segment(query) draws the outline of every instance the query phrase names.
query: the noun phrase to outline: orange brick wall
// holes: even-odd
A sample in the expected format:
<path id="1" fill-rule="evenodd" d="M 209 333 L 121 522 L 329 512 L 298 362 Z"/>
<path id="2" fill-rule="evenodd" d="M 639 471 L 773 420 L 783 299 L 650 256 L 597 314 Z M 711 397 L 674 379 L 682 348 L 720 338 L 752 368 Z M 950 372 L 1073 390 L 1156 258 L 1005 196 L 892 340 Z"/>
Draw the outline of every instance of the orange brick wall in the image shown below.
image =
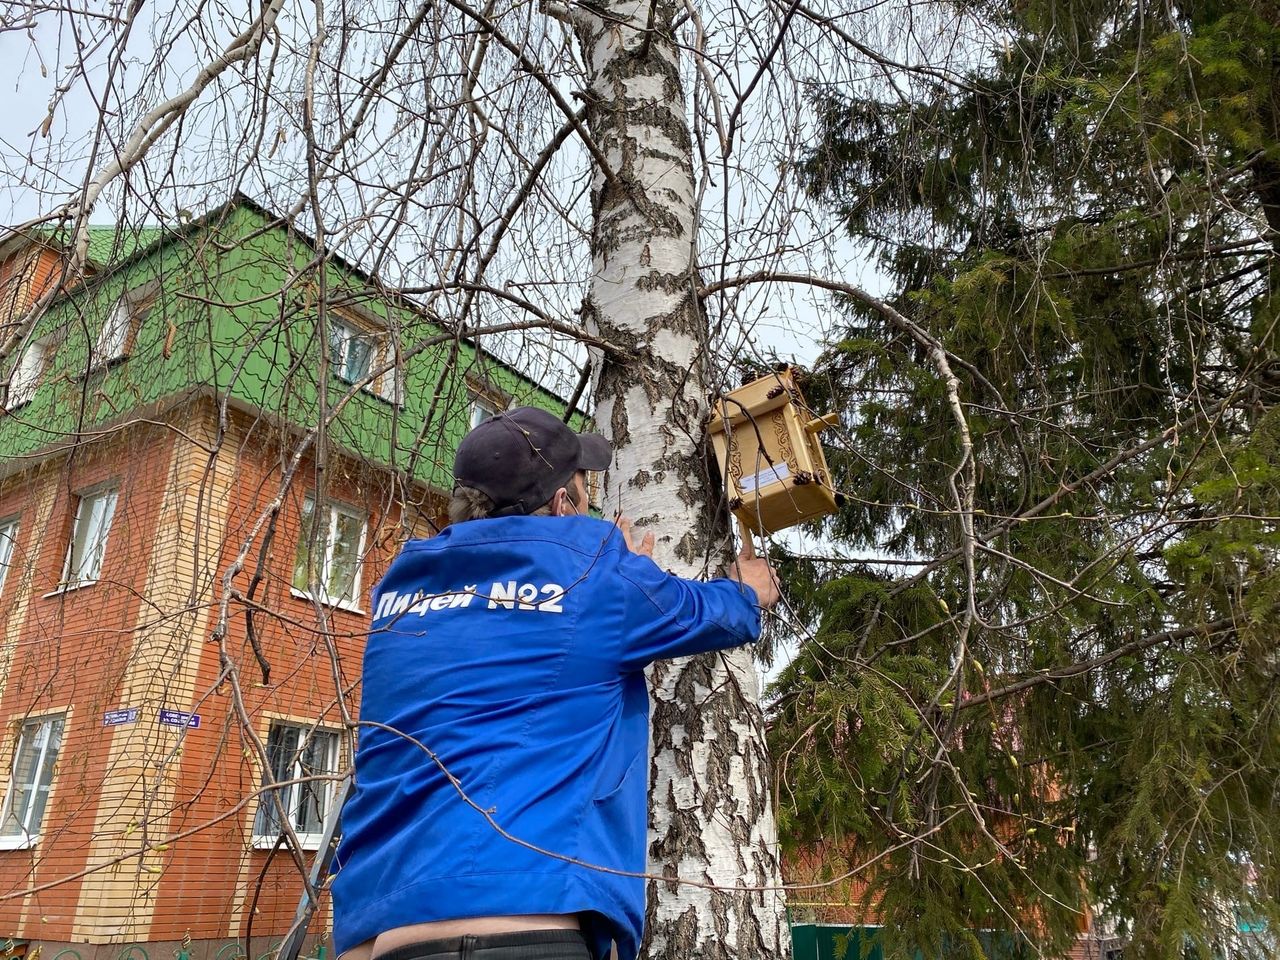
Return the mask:
<path id="1" fill-rule="evenodd" d="M 53 249 L 38 245 L 31 245 L 21 250 L 0 263 L 0 328 L 24 315 L 36 301 L 60 281 L 62 271 L 62 260 L 60 254 Z"/>
<path id="2" fill-rule="evenodd" d="M 880 925 L 881 919 L 876 901 L 870 898 L 869 887 L 870 872 L 852 844 L 820 843 L 787 855 L 784 862 L 785 882 L 794 889 L 788 894 L 788 909 L 792 922 L 857 927 Z M 1079 937 L 1063 960 L 1107 960 L 1120 943 L 1116 938 L 1103 935 L 1094 925 L 1091 911 L 1081 918 Z"/>
<path id="3" fill-rule="evenodd" d="M 314 471 L 304 468 L 286 499 L 255 601 L 272 612 L 257 616 L 254 624 L 262 654 L 271 667 L 270 682 L 265 686 L 248 638 L 243 606 L 229 620 L 224 645 L 239 669 L 240 689 L 252 729 L 265 745 L 271 718 L 294 718 L 340 729 L 339 688 L 351 713 L 358 711 L 358 681 L 367 615 L 315 604 L 292 594 L 290 581 L 300 531 L 299 512 L 303 497 L 314 489 Z M 296 866 L 287 851 L 256 851 L 250 844 L 254 803 L 244 813 L 175 846 L 158 889 L 152 939 L 174 939 L 189 929 L 193 936 L 266 937 L 287 931 L 302 890 Z M 189 734 L 179 777 L 183 798 L 171 821 L 172 833 L 213 820 L 239 799 L 255 791 L 262 777 L 255 752 L 232 708 L 231 682 L 216 687 L 221 669 L 217 656 L 204 657 L 196 689 L 215 692 L 201 704 L 202 728 Z M 259 450 L 243 456 L 228 503 L 230 518 L 219 567 L 226 570 L 279 489 L 278 457 Z M 394 546 L 386 519 L 385 486 L 374 476 L 345 476 L 332 464 L 327 472 L 328 498 L 369 510 L 367 544 L 371 548 L 360 580 L 364 605 Z M 245 589 L 260 558 L 255 548 L 237 582 Z M 192 905 L 203 905 L 198 934 L 192 927 Z M 327 927 L 327 912 L 322 912 L 312 929 Z M 349 744 L 342 744 L 343 761 L 350 761 Z M 219 886 L 210 882 L 212 877 L 224 878 Z"/>
<path id="4" fill-rule="evenodd" d="M 65 711 L 67 716 L 56 779 L 46 810 L 42 840 L 35 850 L 0 851 L 0 928 L 39 929 L 44 936 L 69 936 L 84 882 L 73 878 L 26 897 L 13 896 L 26 887 L 41 887 L 83 871 L 98 805 L 111 797 L 107 759 L 112 731 L 100 728 L 102 713 L 115 707 L 119 683 L 130 655 L 132 632 L 141 611 L 134 564 L 154 534 L 159 485 L 170 448 L 166 435 L 156 432 L 155 438 L 123 456 L 118 443 L 83 450 L 70 470 L 47 469 L 9 481 L 0 500 L 0 516 L 20 515 L 20 528 L 0 607 L 6 615 L 5 644 L 9 657 L 0 695 L 0 723 L 7 736 L 0 752 L 7 773 L 21 724 L 26 716 Z M 110 480 L 119 483 L 119 497 L 99 583 L 57 593 L 76 504 L 76 491 Z"/>
<path id="5" fill-rule="evenodd" d="M 282 505 L 271 547 L 260 556 L 265 531 L 259 526 L 279 488 L 282 455 L 297 439 L 269 435 L 237 418 L 215 457 L 210 456 L 215 423 L 210 403 L 190 407 L 177 431 L 143 424 L 0 484 L 0 517 L 22 516 L 14 561 L 0 594 L 0 730 L 0 769 L 8 772 L 23 716 L 66 710 L 67 724 L 39 844 L 34 850 L 0 850 L 0 937 L 76 946 L 86 958 L 90 943 L 155 944 L 191 938 L 210 960 L 221 946 L 241 940 L 252 923 L 251 957 L 264 953 L 289 928 L 302 888 L 298 866 L 284 849 L 271 856 L 250 843 L 262 768 L 233 703 L 237 686 L 249 726 L 264 744 L 272 716 L 342 728 L 339 694 L 354 715 L 367 614 L 316 605 L 289 590 L 303 495 L 314 489 L 318 471 L 306 463 Z M 331 456 L 323 473 L 330 498 L 367 511 L 366 559 L 361 578 L 362 605 L 398 545 L 399 517 L 386 476 Z M 120 484 L 100 582 L 57 594 L 77 491 L 109 479 Z M 231 597 L 223 630 L 224 573 L 235 563 L 246 541 L 253 545 L 229 587 L 243 595 L 260 572 L 252 601 Z M 164 728 L 155 721 L 161 707 L 200 714 L 199 729 Z M 251 649 L 245 613 L 252 605 L 260 650 L 272 669 L 265 685 Z M 132 706 L 143 711 L 136 723 L 104 727 L 103 712 Z M 310 927 L 314 934 L 328 929 L 327 911 Z M 350 762 L 349 745 L 344 743 L 340 765 Z"/>

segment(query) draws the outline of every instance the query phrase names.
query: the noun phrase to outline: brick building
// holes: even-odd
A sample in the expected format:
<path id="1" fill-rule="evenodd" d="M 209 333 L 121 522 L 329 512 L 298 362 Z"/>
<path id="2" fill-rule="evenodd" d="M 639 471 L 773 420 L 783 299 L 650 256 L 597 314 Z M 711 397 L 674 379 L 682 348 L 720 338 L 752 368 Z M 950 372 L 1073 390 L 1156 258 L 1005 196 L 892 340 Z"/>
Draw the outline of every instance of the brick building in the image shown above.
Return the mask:
<path id="1" fill-rule="evenodd" d="M 880 917 L 868 870 L 848 871 L 864 861 L 853 844 L 825 843 L 789 855 L 784 865 L 785 882 L 807 888 L 790 895 L 787 908 L 791 919 L 795 960 L 838 960 L 861 957 L 860 950 L 869 943 L 867 960 L 883 960 L 883 951 L 876 941 Z M 1077 938 L 1063 960 L 1122 960 L 1123 941 L 1105 920 L 1091 914 L 1080 917 Z M 1022 960 L 1036 955 L 1007 931 L 985 930 L 977 932 L 989 956 L 1004 960 Z"/>
<path id="2" fill-rule="evenodd" d="M 455 444 L 476 417 L 511 402 L 537 403 L 561 412 L 565 404 L 449 332 L 414 306 L 380 294 L 374 281 L 335 257 L 316 270 L 313 244 L 245 198 L 240 198 L 177 230 L 93 230 L 87 279 L 69 290 L 62 282 L 63 251 L 56 235 L 41 232 L 0 238 L 0 329 L 7 335 L 42 295 L 55 299 L 0 370 L 7 381 L 0 430 L 0 768 L 8 773 L 0 817 L 0 937 L 12 955 L 133 960 L 179 955 L 216 960 L 267 955 L 290 925 L 334 789 L 348 764 L 370 587 L 404 538 L 434 530 Z M 322 913 L 312 925 L 311 954 L 323 957 L 328 918 Z M 327 323 L 318 317 L 323 284 Z"/>

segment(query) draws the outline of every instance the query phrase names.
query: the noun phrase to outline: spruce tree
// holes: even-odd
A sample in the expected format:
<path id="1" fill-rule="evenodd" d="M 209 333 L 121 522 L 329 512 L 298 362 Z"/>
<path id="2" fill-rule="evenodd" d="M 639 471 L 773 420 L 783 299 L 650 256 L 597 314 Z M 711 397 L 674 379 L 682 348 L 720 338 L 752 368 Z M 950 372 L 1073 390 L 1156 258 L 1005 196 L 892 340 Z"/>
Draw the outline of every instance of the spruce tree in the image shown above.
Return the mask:
<path id="1" fill-rule="evenodd" d="M 836 557 L 787 561 L 797 617 L 816 627 L 774 685 L 771 733 L 783 835 L 800 848 L 825 850 L 829 875 L 856 869 L 891 956 L 975 956 L 991 945 L 974 931 L 999 929 L 1027 948 L 1060 955 L 1095 909 L 1118 925 L 1128 958 L 1224 957 L 1269 947 L 1235 933 L 1242 920 L 1280 930 L 1280 570 L 1280 298 L 1280 5 L 1270 2 L 1133 3 L 1114 0 L 969 1 L 951 6 L 987 25 L 997 39 L 965 76 L 932 71 L 905 97 L 823 89 L 813 99 L 820 135 L 800 173 L 892 280 L 891 312 L 842 296 L 843 334 L 824 354 L 807 388 L 812 406 L 840 408 L 844 425 L 828 456 L 846 505 L 826 526 Z M 971 457 L 935 362 L 903 320 L 942 348 L 956 381 Z"/>

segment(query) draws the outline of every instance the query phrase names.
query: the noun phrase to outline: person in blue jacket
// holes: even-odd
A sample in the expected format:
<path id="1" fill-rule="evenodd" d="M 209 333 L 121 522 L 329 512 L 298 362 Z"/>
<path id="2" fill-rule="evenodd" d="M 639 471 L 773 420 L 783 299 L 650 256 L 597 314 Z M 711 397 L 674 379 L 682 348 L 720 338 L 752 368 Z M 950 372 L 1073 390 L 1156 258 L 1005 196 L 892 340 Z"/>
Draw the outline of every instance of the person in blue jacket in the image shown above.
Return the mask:
<path id="1" fill-rule="evenodd" d="M 365 652 L 354 792 L 344 808 L 332 888 L 334 945 L 345 960 L 412 960 L 455 957 L 482 960 L 601 960 L 615 944 L 619 960 L 634 959 L 642 936 L 645 894 L 649 702 L 643 670 L 650 662 L 751 643 L 760 633 L 760 610 L 779 599 L 774 571 L 747 544 L 727 577 L 703 583 L 665 573 L 650 557 L 653 535 L 633 546 L 629 522 L 612 523 L 588 516 L 584 472 L 607 469 L 613 453 L 603 436 L 575 433 L 551 413 L 525 406 L 480 423 L 458 446 L 449 526 L 436 537 L 408 542 L 374 591 L 372 627 Z"/>

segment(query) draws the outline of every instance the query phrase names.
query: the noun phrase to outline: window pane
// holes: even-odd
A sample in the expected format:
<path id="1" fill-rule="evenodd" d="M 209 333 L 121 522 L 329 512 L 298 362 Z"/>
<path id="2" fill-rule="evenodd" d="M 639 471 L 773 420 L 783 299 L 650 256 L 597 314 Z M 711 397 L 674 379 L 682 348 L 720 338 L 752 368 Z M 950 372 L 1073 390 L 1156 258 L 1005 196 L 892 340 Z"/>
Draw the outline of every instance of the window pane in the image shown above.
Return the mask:
<path id="1" fill-rule="evenodd" d="M 23 836 L 39 832 L 51 785 L 55 765 L 62 739 L 64 719 L 59 717 L 30 721 L 24 724 L 18 743 L 8 792 L 6 797 L 4 821 L 0 828 L 0 834 L 10 836 Z"/>
<path id="2" fill-rule="evenodd" d="M 308 590 L 313 579 L 312 573 L 317 573 L 322 567 L 321 561 L 325 550 L 325 538 L 322 536 L 312 537 L 314 506 L 314 502 L 308 497 L 302 507 L 299 538 L 296 551 L 292 582 L 293 587 L 299 590 Z"/>
<path id="3" fill-rule="evenodd" d="M 274 723 L 269 732 L 267 750 L 272 774 L 276 780 L 299 780 L 309 777 L 325 776 L 334 772 L 337 754 L 338 735 L 330 730 L 309 732 L 309 728 L 287 723 Z M 294 784 L 277 790 L 280 803 L 288 814 L 291 826 L 300 834 L 317 834 L 322 831 L 332 792 L 332 783 L 326 780 Z M 277 836 L 282 828 L 274 797 L 264 793 L 260 803 L 253 832 L 260 837 Z"/>
<path id="4" fill-rule="evenodd" d="M 106 491 L 81 498 L 74 527 L 68 569 L 67 582 L 72 583 L 92 582 L 100 575 L 108 535 L 116 503 L 116 491 Z"/>
<path id="5" fill-rule="evenodd" d="M 29 401 L 33 396 L 43 370 L 46 347 L 43 342 L 37 341 L 30 344 L 22 355 L 10 381 L 8 403 L 10 407 Z"/>
<path id="6" fill-rule="evenodd" d="M 87 545 L 87 531 L 92 505 L 87 498 L 80 498 L 73 530 L 66 580 L 70 583 L 78 583 L 81 579 L 80 572 L 85 565 L 85 556 Z"/>
<path id="7" fill-rule="evenodd" d="M 343 371 L 339 374 L 346 380 L 353 383 L 362 380 L 367 377 L 370 371 L 373 352 L 373 346 L 369 338 L 358 335 L 353 332 L 347 342 L 347 349 Z"/>
<path id="8" fill-rule="evenodd" d="M 264 774 L 263 783 L 278 782 L 294 779 L 294 767 L 297 755 L 300 728 L 284 724 L 273 724 L 270 729 L 266 746 L 269 766 L 268 774 Z M 291 805 L 291 798 L 295 792 L 293 788 L 287 786 L 265 791 L 261 795 L 254 833 L 261 836 L 277 836 L 280 832 L 280 817 L 276 802 L 287 811 Z"/>
<path id="9" fill-rule="evenodd" d="M 330 370 L 332 375 L 336 377 L 342 377 L 345 363 L 347 344 L 350 338 L 351 332 L 349 328 L 339 322 L 331 321 L 329 329 Z"/>
<path id="10" fill-rule="evenodd" d="M 473 429 L 485 420 L 492 416 L 496 415 L 500 411 L 497 405 L 486 398 L 478 396 L 473 399 L 471 415 L 471 426 Z"/>
<path id="11" fill-rule="evenodd" d="M 255 836 L 268 837 L 277 836 L 280 832 L 280 821 L 275 798 L 278 791 L 268 790 L 261 793 L 253 832 Z"/>
<path id="12" fill-rule="evenodd" d="M 62 743 L 63 719 L 44 722 L 39 739 L 44 747 L 43 756 L 38 770 L 26 826 L 29 833 L 36 834 L 40 832 L 44 813 L 51 787 L 55 764 Z"/>
<path id="13" fill-rule="evenodd" d="M 116 305 L 105 322 L 94 351 L 93 364 L 101 364 L 125 356 L 132 310 L 127 298 L 122 298 Z"/>
<path id="14" fill-rule="evenodd" d="M 297 727 L 286 725 L 274 725 L 270 733 L 268 748 L 272 772 L 276 780 L 292 779 L 293 767 L 297 755 L 300 731 Z"/>
<path id="15" fill-rule="evenodd" d="M 369 374 L 374 356 L 374 345 L 373 338 L 357 328 L 339 321 L 332 321 L 330 325 L 330 344 L 331 370 L 334 376 L 348 382 L 354 382 L 364 379 Z"/>
<path id="16" fill-rule="evenodd" d="M 0 836 L 20 836 L 25 834 L 21 819 L 25 812 L 29 802 L 29 789 L 23 789 L 15 779 L 11 785 L 6 801 L 5 814 L 3 823 L 0 827 Z"/>
<path id="17" fill-rule="evenodd" d="M 300 833 L 318 834 L 322 831 L 333 784 L 327 780 L 316 780 L 302 785 L 299 794 L 299 808 L 296 815 L 295 828 Z M 315 731 L 303 752 L 300 775 L 306 777 L 317 777 L 332 773 L 334 765 L 332 758 L 336 756 L 337 735 L 330 732 Z"/>
<path id="18" fill-rule="evenodd" d="M 89 532 L 90 540 L 88 578 L 96 580 L 101 571 L 108 535 L 116 504 L 116 492 L 110 491 L 97 496 L 91 520 L 92 524 Z"/>
<path id="19" fill-rule="evenodd" d="M 19 526 L 15 520 L 0 527 L 0 589 L 2 589 L 7 577 L 8 570 L 11 565 L 14 547 Z"/>
<path id="20" fill-rule="evenodd" d="M 327 587 L 328 599 L 354 602 L 356 598 L 360 541 L 363 528 L 363 520 L 335 510 L 335 532 L 332 546 Z"/>
<path id="21" fill-rule="evenodd" d="M 38 733 L 41 725 L 39 721 L 31 721 L 23 726 L 14 760 L 8 796 L 7 796 L 4 822 L 0 832 L 9 836 L 26 834 L 25 822 L 36 777 L 35 767 L 39 757 Z"/>

